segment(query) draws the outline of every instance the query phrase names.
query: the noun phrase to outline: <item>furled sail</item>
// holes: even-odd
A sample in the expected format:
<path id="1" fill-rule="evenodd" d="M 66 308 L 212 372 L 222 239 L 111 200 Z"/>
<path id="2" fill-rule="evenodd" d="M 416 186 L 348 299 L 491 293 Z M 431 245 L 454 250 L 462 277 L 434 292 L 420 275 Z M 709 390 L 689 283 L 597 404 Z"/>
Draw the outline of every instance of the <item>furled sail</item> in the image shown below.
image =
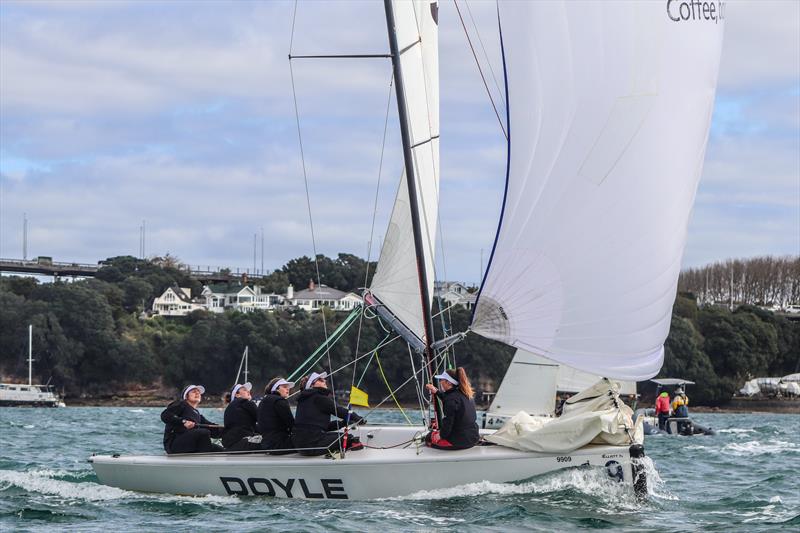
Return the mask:
<path id="1" fill-rule="evenodd" d="M 438 2 L 429 0 L 393 0 L 393 6 L 408 117 L 418 202 L 428 286 L 428 294 L 432 294 L 432 285 L 434 278 L 434 252 L 438 211 L 439 171 L 439 84 L 438 61 Z M 405 172 L 402 177 L 390 222 L 381 251 L 377 269 L 369 291 L 421 340 L 424 336 L 421 292 L 412 229 L 411 211 Z"/>
<path id="2" fill-rule="evenodd" d="M 486 412 L 492 414 L 512 416 L 521 411 L 537 416 L 551 416 L 555 414 L 556 394 L 562 392 L 575 394 L 594 386 L 602 377 L 575 369 L 521 349 L 517 349 L 493 400 Z M 636 381 L 615 381 L 621 395 L 636 395 Z"/>
<path id="3" fill-rule="evenodd" d="M 656 374 L 663 363 L 663 344 L 668 332 L 690 212 L 701 172 L 715 94 L 724 23 L 718 2 L 709 2 L 716 9 L 685 13 L 676 2 L 634 2 L 554 1 L 501 3 L 499 9 L 508 92 L 509 152 L 506 199 L 496 241 L 473 318 L 472 330 L 484 336 L 543 355 L 564 365 L 611 378 L 640 381 Z"/>

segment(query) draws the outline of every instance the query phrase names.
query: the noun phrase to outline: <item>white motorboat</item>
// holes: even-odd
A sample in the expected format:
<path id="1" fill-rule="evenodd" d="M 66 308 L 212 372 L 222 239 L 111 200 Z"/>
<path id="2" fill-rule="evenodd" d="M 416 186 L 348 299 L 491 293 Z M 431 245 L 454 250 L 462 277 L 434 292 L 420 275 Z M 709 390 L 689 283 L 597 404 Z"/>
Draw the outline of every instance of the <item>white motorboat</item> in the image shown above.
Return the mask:
<path id="1" fill-rule="evenodd" d="M 506 88 L 504 133 L 509 143 L 506 185 L 495 242 L 476 301 L 470 330 L 435 341 L 431 306 L 439 195 L 439 125 L 438 4 L 436 0 L 384 0 L 404 156 L 404 169 L 374 278 L 365 296 L 370 319 L 379 319 L 410 346 L 411 377 L 422 400 L 425 384 L 446 364 L 450 347 L 471 332 L 585 372 L 622 381 L 638 381 L 654 377 L 662 366 L 689 215 L 701 172 L 713 104 L 722 38 L 723 21 L 676 19 L 657 2 L 613 2 L 569 1 L 500 3 L 497 7 Z M 435 450 L 421 445 L 422 428 L 364 427 L 358 430 L 367 449 L 335 458 L 228 453 L 161 456 L 95 456 L 90 459 L 100 481 L 123 489 L 184 494 L 244 494 L 294 498 L 382 498 L 481 481 L 514 482 L 561 468 L 598 467 L 642 493 L 647 489 L 639 459 L 644 453 L 639 432 L 610 382 L 602 382 L 568 400 L 564 415 L 546 424 L 520 412 L 495 432 L 484 433 L 486 440 L 499 444 L 458 451 Z M 517 392 L 527 394 L 530 385 L 521 383 Z M 421 407 L 428 428 L 433 417 Z"/>

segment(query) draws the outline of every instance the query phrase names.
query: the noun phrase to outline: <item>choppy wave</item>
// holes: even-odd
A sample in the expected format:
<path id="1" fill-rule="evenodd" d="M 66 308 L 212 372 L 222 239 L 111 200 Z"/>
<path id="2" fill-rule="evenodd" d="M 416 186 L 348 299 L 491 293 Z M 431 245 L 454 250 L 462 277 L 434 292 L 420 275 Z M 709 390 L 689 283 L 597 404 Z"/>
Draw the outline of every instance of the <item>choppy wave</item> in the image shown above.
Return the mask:
<path id="1" fill-rule="evenodd" d="M 163 495 L 138 493 L 87 481 L 80 481 L 94 475 L 89 471 L 77 471 L 37 469 L 28 471 L 20 471 L 0 470 L 0 493 L 12 487 L 17 487 L 27 492 L 57 497 L 64 500 L 70 500 L 86 502 L 99 502 L 115 500 L 155 500 L 163 502 L 193 502 L 217 505 L 227 505 L 240 501 L 234 496 L 220 496 L 214 495 L 194 496 Z"/>
<path id="2" fill-rule="evenodd" d="M 800 451 L 800 445 L 791 442 L 774 440 L 764 443 L 757 441 L 753 441 L 730 443 L 726 445 L 721 449 L 721 453 L 736 456 L 755 456 L 769 454 L 778 454 L 786 452 L 795 452 Z"/>
<path id="3" fill-rule="evenodd" d="M 755 429 L 745 428 L 729 428 L 725 429 L 720 429 L 716 431 L 719 433 L 744 434 L 751 433 L 755 433 L 756 431 Z"/>
<path id="4" fill-rule="evenodd" d="M 530 481 L 518 483 L 499 483 L 484 481 L 448 488 L 418 491 L 410 495 L 386 499 L 391 500 L 443 500 L 455 498 L 472 498 L 491 495 L 496 496 L 541 495 L 565 492 L 577 493 L 587 497 L 596 498 L 618 510 L 635 510 L 642 506 L 636 498 L 629 484 L 616 482 L 609 479 L 605 471 L 601 469 L 584 469 L 572 468 L 542 475 Z M 656 485 L 661 483 L 657 475 L 653 480 Z M 649 466 L 655 471 L 654 465 L 650 461 Z"/>
<path id="5" fill-rule="evenodd" d="M 136 497 L 136 494 L 127 491 L 90 482 L 78 483 L 57 479 L 48 471 L 0 471 L 0 490 L 5 490 L 11 486 L 16 486 L 28 492 L 60 497 L 69 500 L 76 500 L 92 502 L 114 500 L 129 497 Z"/>

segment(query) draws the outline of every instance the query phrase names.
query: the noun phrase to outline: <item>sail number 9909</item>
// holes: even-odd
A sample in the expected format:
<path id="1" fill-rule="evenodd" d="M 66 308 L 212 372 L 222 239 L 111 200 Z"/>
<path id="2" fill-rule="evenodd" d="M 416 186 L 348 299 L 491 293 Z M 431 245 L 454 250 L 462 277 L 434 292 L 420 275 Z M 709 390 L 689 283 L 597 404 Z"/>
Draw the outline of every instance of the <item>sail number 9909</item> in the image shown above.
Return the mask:
<path id="1" fill-rule="evenodd" d="M 570 456 L 560 456 L 556 458 L 557 462 L 562 463 L 572 462 L 572 457 Z"/>

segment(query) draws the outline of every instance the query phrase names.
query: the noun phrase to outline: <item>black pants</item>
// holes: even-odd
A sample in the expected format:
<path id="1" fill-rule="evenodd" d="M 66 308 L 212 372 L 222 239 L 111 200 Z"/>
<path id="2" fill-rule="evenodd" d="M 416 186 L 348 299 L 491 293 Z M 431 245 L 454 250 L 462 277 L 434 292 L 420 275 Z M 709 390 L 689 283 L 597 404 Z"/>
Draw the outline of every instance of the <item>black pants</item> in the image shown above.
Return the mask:
<path id="1" fill-rule="evenodd" d="M 312 456 L 316 456 L 339 450 L 341 446 L 340 440 L 343 436 L 342 432 L 310 431 L 296 430 L 293 436 L 293 442 L 301 455 Z M 358 438 L 354 435 L 349 435 L 347 449 L 360 442 Z M 308 448 L 305 451 L 301 448 Z"/>
<path id="2" fill-rule="evenodd" d="M 243 437 L 238 441 L 224 447 L 226 451 L 243 451 L 260 450 L 261 448 L 260 443 L 250 442 L 247 437 Z"/>
<path id="3" fill-rule="evenodd" d="M 261 449 L 266 450 L 271 450 L 270 455 L 282 455 L 295 453 L 295 446 L 290 435 L 283 433 L 285 434 L 264 434 L 261 444 Z"/>
<path id="4" fill-rule="evenodd" d="M 195 428 L 176 435 L 172 441 L 167 452 L 171 454 L 182 453 L 214 452 L 219 451 L 223 451 L 223 448 L 211 442 L 211 433 L 208 429 L 202 428 Z"/>
<path id="5" fill-rule="evenodd" d="M 658 421 L 659 429 L 661 430 L 665 430 L 666 428 L 665 429 L 666 422 L 669 417 L 669 413 L 663 413 L 663 412 L 658 414 Z"/>

